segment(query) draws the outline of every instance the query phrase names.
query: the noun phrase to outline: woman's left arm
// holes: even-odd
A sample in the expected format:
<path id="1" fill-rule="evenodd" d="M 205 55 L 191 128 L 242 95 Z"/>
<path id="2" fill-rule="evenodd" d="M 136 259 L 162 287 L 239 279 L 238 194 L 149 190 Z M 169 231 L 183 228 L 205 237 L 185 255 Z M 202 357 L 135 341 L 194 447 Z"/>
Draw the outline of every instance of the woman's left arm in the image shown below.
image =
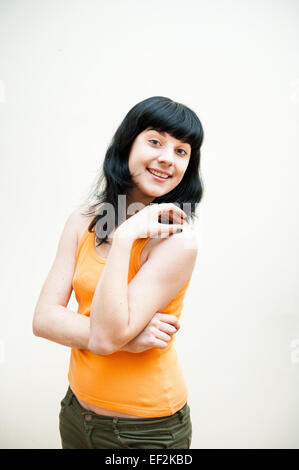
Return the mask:
<path id="1" fill-rule="evenodd" d="M 149 258 L 128 285 L 127 281 L 132 241 L 114 237 L 107 261 L 93 298 L 91 310 L 91 329 L 88 349 L 98 354 L 105 355 L 111 354 L 121 348 L 142 331 L 157 311 L 162 311 L 170 302 L 191 277 L 197 254 L 197 244 L 195 236 L 189 229 L 179 234 L 176 234 L 162 240 L 155 247 L 151 252 Z"/>
<path id="2" fill-rule="evenodd" d="M 104 269 L 98 283 L 92 300 L 90 316 L 90 336 L 88 349 L 98 354 L 105 354 L 110 350 L 113 333 L 121 332 L 126 330 L 129 320 L 128 295 L 128 274 L 131 248 L 134 240 L 130 238 L 119 238 L 115 233 Z M 128 343 L 125 341 L 121 347 Z"/>

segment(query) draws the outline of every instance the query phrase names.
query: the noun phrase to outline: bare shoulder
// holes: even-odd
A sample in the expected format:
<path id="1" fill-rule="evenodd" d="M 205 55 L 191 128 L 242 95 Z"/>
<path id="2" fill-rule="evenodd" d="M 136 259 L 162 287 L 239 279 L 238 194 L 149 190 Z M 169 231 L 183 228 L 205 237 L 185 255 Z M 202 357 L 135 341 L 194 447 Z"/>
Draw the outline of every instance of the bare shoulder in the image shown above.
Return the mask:
<path id="1" fill-rule="evenodd" d="M 91 222 L 92 218 L 93 219 L 94 215 L 88 215 L 88 210 L 90 209 L 86 206 L 81 206 L 77 208 L 71 213 L 71 216 L 73 220 L 74 226 L 75 231 L 76 229 L 77 236 L 77 240 L 79 241 L 81 237 L 81 236 L 86 228 Z"/>
<path id="2" fill-rule="evenodd" d="M 169 237 L 176 241 L 171 243 L 177 243 L 180 247 L 196 251 L 198 250 L 198 240 L 196 232 L 194 228 L 190 223 L 184 222 L 183 227 L 183 231 L 180 233 L 175 234 L 171 237 Z"/>
<path id="3" fill-rule="evenodd" d="M 159 255 L 169 256 L 173 257 L 174 252 L 177 255 L 183 256 L 190 259 L 190 262 L 196 258 L 198 250 L 198 242 L 196 233 L 194 229 L 186 222 L 184 222 L 183 227 L 183 231 L 180 233 L 176 233 L 166 238 L 157 238 L 149 241 L 148 258 L 154 256 Z"/>

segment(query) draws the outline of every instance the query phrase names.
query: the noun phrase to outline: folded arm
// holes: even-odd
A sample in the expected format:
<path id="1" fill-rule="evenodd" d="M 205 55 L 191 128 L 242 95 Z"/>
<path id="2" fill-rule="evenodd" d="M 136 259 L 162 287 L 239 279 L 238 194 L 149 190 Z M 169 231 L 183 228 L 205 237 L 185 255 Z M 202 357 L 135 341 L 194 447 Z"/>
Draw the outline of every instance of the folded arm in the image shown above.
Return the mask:
<path id="1" fill-rule="evenodd" d="M 94 295 L 91 308 L 91 327 L 89 344 L 88 348 L 99 354 L 111 354 L 119 349 L 142 331 L 157 311 L 162 311 L 171 301 L 191 277 L 197 254 L 197 244 L 194 234 L 188 230 L 161 240 L 151 251 L 147 260 L 129 284 L 127 283 L 131 247 L 132 242 L 114 237 L 107 261 Z"/>
<path id="2" fill-rule="evenodd" d="M 68 347 L 86 350 L 88 348 L 90 333 L 90 318 L 75 312 L 67 308 L 68 303 L 72 292 L 72 285 L 78 242 L 77 229 L 81 219 L 81 208 L 74 211 L 68 218 L 62 232 L 53 264 L 41 290 L 35 309 L 33 318 L 32 327 L 34 335 L 38 336 Z M 165 347 L 165 343 L 171 339 L 169 335 L 173 335 L 179 327 L 174 321 L 168 323 L 164 321 L 159 321 L 155 318 L 153 323 L 146 326 L 145 331 L 121 347 L 120 350 L 131 352 L 141 352 L 152 347 Z M 164 318 L 157 313 L 158 318 Z"/>

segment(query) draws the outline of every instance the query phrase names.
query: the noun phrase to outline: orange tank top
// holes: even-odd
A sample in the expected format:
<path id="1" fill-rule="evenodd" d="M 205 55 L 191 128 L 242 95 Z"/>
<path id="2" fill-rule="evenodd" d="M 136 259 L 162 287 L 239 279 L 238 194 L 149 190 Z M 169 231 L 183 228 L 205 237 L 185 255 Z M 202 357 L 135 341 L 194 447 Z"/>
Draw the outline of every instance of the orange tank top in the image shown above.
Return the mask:
<path id="1" fill-rule="evenodd" d="M 68 376 L 70 387 L 78 398 L 91 404 L 107 409 L 143 417 L 159 417 L 171 415 L 177 411 L 187 402 L 188 392 L 181 367 L 174 344 L 174 334 L 165 349 L 155 348 L 139 353 L 132 353 L 120 350 L 107 356 L 96 354 L 88 350 L 72 348 L 71 352 Z M 94 247 L 95 233 L 90 233 L 87 227 L 78 243 L 73 281 L 73 287 L 78 305 L 78 313 L 89 317 L 93 296 L 99 279 L 103 271 L 106 259 L 98 255 Z M 140 268 L 140 252 L 150 238 L 140 238 L 133 242 L 131 250 L 128 277 L 128 284 Z M 180 318 L 184 296 L 190 281 L 189 280 L 167 306 L 160 312 L 172 314 Z"/>

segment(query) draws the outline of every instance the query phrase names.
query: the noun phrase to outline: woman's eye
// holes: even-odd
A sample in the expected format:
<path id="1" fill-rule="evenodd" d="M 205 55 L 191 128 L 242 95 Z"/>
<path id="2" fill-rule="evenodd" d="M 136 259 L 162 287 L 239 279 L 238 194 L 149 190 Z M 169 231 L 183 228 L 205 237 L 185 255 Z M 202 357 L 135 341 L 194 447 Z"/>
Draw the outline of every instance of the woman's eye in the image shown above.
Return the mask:
<path id="1" fill-rule="evenodd" d="M 187 152 L 183 149 L 182 148 L 177 150 L 181 151 L 180 154 L 181 155 L 187 155 Z M 160 143 L 157 139 L 150 139 L 149 142 L 153 142 Z"/>

